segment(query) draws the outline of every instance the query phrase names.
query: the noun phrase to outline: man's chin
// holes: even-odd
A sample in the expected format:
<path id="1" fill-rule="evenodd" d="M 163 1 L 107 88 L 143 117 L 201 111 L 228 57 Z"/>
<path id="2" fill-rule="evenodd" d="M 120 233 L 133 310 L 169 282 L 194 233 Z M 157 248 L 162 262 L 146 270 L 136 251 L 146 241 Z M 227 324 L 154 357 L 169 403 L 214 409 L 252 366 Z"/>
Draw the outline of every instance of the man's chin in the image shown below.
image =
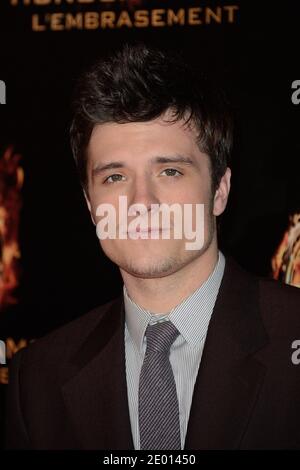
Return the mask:
<path id="1" fill-rule="evenodd" d="M 119 265 L 120 269 L 125 271 L 130 275 L 144 279 L 149 279 L 165 277 L 175 272 L 178 268 L 178 262 L 174 259 L 170 259 L 154 263 L 152 258 L 148 263 L 146 262 L 139 263 L 139 262 L 127 264 Z"/>

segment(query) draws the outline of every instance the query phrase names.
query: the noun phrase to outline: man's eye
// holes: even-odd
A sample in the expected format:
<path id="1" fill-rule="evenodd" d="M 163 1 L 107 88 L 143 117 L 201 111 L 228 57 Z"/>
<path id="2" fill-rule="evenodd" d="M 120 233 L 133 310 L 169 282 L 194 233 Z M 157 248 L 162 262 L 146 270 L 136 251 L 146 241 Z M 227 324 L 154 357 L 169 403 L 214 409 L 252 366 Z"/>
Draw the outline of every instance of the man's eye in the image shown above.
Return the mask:
<path id="1" fill-rule="evenodd" d="M 163 173 L 164 173 L 168 176 L 181 176 L 182 174 L 181 172 L 177 170 L 172 168 L 170 168 L 163 170 L 162 174 Z"/>
<path id="2" fill-rule="evenodd" d="M 104 183 L 112 183 L 122 181 L 122 178 L 126 178 L 122 175 L 118 174 L 115 174 L 111 175 L 104 180 Z"/>

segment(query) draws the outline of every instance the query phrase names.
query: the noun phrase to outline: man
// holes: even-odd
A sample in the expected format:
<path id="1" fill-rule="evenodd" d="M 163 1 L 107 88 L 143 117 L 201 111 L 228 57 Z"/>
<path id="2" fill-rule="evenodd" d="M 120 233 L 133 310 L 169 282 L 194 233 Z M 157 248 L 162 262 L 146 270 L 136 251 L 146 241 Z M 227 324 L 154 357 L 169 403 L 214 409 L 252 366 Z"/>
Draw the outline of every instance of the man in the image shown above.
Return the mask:
<path id="1" fill-rule="evenodd" d="M 300 336 L 300 297 L 297 289 L 250 276 L 217 249 L 216 219 L 225 209 L 230 189 L 230 170 L 227 166 L 231 148 L 232 132 L 225 101 L 186 65 L 160 51 L 139 45 L 125 47 L 107 60 L 98 62 L 80 79 L 74 102 L 74 117 L 71 129 L 71 143 L 88 206 L 104 253 L 119 266 L 124 283 L 123 296 L 52 333 L 16 355 L 11 378 L 8 418 L 8 445 L 13 448 L 48 449 L 229 449 L 300 448 L 300 368 L 295 360 L 295 342 Z M 196 249 L 188 249 L 189 233 L 176 238 L 175 231 L 183 225 L 173 212 L 167 222 L 145 224 L 163 205 L 189 211 L 187 219 L 194 234 L 203 230 L 203 238 Z M 104 236 L 104 207 L 114 207 L 119 236 Z M 129 207 L 139 207 L 140 211 L 129 210 L 125 218 L 121 213 L 120 197 L 125 198 Z M 139 212 L 139 224 L 131 223 Z M 202 214 L 200 226 L 196 214 Z"/>

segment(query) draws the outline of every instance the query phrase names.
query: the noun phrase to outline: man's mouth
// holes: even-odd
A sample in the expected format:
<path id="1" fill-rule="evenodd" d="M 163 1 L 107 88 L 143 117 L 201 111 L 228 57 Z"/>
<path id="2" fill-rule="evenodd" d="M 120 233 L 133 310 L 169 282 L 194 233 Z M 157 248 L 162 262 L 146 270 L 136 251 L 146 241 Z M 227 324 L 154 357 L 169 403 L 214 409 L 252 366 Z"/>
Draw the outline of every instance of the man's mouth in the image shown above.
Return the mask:
<path id="1" fill-rule="evenodd" d="M 170 228 L 164 228 L 150 227 L 146 229 L 144 229 L 138 226 L 136 229 L 128 231 L 127 232 L 127 233 L 129 236 L 133 234 L 135 235 L 138 234 L 147 234 L 150 236 L 155 234 L 159 234 L 170 230 Z"/>

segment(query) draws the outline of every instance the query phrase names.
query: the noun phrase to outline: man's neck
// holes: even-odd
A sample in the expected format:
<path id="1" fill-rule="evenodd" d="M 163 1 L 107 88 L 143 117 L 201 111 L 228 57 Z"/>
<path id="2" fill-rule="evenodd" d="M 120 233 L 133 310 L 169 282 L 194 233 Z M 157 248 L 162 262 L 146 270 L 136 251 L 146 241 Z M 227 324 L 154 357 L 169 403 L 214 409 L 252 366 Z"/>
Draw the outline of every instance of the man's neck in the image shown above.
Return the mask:
<path id="1" fill-rule="evenodd" d="M 203 254 L 176 272 L 163 277 L 146 279 L 134 276 L 122 270 L 121 274 L 129 296 L 134 302 L 143 308 L 153 313 L 167 313 L 188 297 L 202 285 L 208 278 L 213 271 L 218 260 L 218 251 L 217 246 L 211 245 L 210 249 L 206 250 Z"/>

